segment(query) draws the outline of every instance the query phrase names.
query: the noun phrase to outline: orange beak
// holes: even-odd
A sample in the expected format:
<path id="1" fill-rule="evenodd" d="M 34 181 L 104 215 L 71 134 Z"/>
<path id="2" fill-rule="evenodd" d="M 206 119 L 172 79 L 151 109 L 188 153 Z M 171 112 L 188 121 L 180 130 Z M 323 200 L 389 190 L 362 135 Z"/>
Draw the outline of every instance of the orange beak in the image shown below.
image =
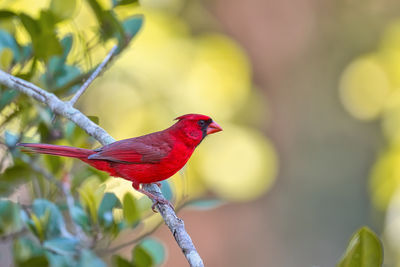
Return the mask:
<path id="1" fill-rule="evenodd" d="M 217 123 L 213 122 L 210 124 L 209 125 L 207 129 L 207 134 L 210 134 L 218 132 L 223 130 L 222 129 Z"/>

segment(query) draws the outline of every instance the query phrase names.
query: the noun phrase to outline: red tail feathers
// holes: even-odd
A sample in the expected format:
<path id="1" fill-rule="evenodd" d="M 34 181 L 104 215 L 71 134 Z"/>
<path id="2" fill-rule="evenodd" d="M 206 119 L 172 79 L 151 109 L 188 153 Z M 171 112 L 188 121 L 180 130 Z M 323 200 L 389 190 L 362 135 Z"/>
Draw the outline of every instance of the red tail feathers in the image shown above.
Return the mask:
<path id="1" fill-rule="evenodd" d="M 24 152 L 30 152 L 44 154 L 56 155 L 60 156 L 76 158 L 82 159 L 86 159 L 89 155 L 96 153 L 92 150 L 87 149 L 65 146 L 47 144 L 25 143 L 20 143 L 16 145 L 26 148 L 27 149 L 23 149 Z"/>

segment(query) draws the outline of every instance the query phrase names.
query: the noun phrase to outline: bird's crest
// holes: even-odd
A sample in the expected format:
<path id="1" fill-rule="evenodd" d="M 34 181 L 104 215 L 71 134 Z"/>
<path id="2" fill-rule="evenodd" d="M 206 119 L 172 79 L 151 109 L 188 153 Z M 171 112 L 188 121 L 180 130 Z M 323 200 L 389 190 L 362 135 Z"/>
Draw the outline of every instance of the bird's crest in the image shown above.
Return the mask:
<path id="1" fill-rule="evenodd" d="M 180 116 L 176 118 L 175 119 L 175 120 L 179 120 L 179 121 L 184 119 L 187 120 L 202 120 L 200 119 L 207 120 L 211 118 L 205 115 L 199 114 L 186 114 L 184 115 Z"/>

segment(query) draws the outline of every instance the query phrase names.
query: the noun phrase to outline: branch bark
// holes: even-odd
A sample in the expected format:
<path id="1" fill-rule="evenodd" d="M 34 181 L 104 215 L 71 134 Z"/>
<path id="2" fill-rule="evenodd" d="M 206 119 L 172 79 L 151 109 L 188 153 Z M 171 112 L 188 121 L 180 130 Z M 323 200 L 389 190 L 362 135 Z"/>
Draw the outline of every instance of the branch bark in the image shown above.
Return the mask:
<path id="1" fill-rule="evenodd" d="M 86 131 L 86 133 L 93 137 L 103 145 L 115 142 L 115 139 L 110 136 L 106 131 L 86 117 L 83 113 L 73 107 L 70 102 L 63 102 L 55 95 L 44 90 L 33 84 L 18 78 L 0 70 L 0 84 L 23 93 L 48 106 L 53 112 L 70 120 L 81 128 Z M 169 228 L 191 267 L 204 267 L 202 260 L 195 247 L 189 235 L 185 229 L 183 220 L 179 219 L 174 210 L 168 205 L 159 203 L 156 207 L 158 209 L 166 224 Z M 144 186 L 144 189 L 151 193 L 160 197 L 164 198 L 159 187 L 154 184 L 149 184 Z M 112 55 L 111 51 L 108 55 Z"/>
<path id="2" fill-rule="evenodd" d="M 186 232 L 183 220 L 177 217 L 173 209 L 169 205 L 163 204 L 158 203 L 156 206 L 175 239 L 189 263 L 193 267 L 204 267 L 203 262 L 194 245 L 188 233 Z M 155 184 L 144 184 L 144 189 L 158 197 L 163 197 L 159 187 Z M 154 200 L 151 201 L 155 202 Z"/>
<path id="3" fill-rule="evenodd" d="M 4 85 L 8 87 L 19 91 L 48 106 L 53 112 L 66 118 L 72 121 L 94 138 L 104 145 L 111 143 L 115 141 L 107 132 L 88 118 L 78 110 L 71 106 L 68 102 L 64 102 L 60 100 L 57 96 L 42 89 L 33 84 L 26 81 L 18 78 L 0 70 L 0 84 Z"/>

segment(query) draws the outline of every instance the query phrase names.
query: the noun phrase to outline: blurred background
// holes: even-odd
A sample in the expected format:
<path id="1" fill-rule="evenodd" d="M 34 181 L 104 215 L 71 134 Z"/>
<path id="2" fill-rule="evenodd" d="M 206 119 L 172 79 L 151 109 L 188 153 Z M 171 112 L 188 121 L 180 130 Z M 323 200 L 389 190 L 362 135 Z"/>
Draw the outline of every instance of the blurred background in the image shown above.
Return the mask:
<path id="1" fill-rule="evenodd" d="M 400 266 L 400 6 L 398 1 L 349 0 L 327 1 L 305 0 L 190 1 L 180 0 L 141 0 L 139 6 L 117 8 L 116 13 L 121 17 L 139 13 L 145 16 L 144 27 L 130 46 L 94 84 L 79 103 L 79 107 L 85 114 L 99 116 L 101 125 L 116 139 L 128 138 L 168 127 L 173 118 L 185 113 L 201 113 L 209 115 L 223 127 L 223 132 L 206 138 L 183 171 L 170 179 L 175 203 L 183 207 L 179 213 L 206 266 L 334 266 L 344 251 L 351 234 L 362 225 L 367 225 L 379 234 L 385 244 L 385 266 Z M 73 23 L 61 25 L 60 33 L 76 31 L 90 39 L 94 17 L 78 0 L 72 11 Z M 166 226 L 162 225 L 154 233 L 166 246 L 168 256 L 164 266 L 185 266 L 186 261 Z M 2 0 L 1 7 L 26 12 L 34 16 L 50 1 L 26 2 Z M 97 50 L 92 58 L 82 60 L 79 42 L 72 47 L 70 62 L 83 61 L 82 66 L 89 68 L 102 59 L 112 45 Z M 130 184 L 118 179 L 108 179 L 105 183 L 107 191 L 116 192 L 119 197 L 131 189 Z M 122 254 L 129 258 L 131 250 L 127 248 Z M 24 41 L 24 32 L 16 33 Z M 110 1 L 100 1 L 107 8 Z"/>
<path id="2" fill-rule="evenodd" d="M 255 105 L 248 105 L 235 115 L 235 119 L 259 129 L 274 144 L 279 160 L 279 171 L 274 185 L 262 196 L 250 201 L 231 203 L 214 210 L 201 213 L 184 209 L 181 214 L 185 219 L 200 252 L 209 266 L 334 266 L 342 254 L 351 234 L 361 225 L 367 225 L 383 236 L 385 248 L 385 265 L 398 267 L 399 243 L 399 200 L 394 201 L 399 182 L 398 126 L 400 121 L 398 100 L 400 71 L 400 4 L 396 1 L 287 1 L 260 0 L 240 1 L 219 0 L 192 4 L 182 15 L 194 30 L 210 24 L 219 32 L 226 35 L 239 46 L 249 61 L 252 85 L 251 92 L 261 102 L 262 109 L 254 109 Z M 173 265 L 185 263 L 171 242 L 169 263 Z M 170 243 L 167 229 L 161 227 L 156 234 Z M 202 15 L 193 15 L 193 8 Z"/>

